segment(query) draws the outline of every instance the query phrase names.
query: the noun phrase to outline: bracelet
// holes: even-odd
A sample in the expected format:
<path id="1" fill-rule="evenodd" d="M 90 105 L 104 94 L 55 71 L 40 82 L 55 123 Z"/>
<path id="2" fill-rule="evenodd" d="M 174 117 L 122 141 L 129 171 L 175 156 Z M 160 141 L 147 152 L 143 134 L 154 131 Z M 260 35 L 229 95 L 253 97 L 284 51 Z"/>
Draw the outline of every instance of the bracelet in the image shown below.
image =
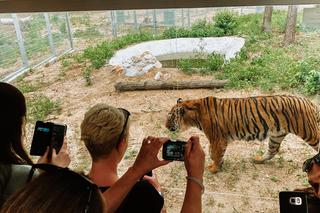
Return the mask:
<path id="1" fill-rule="evenodd" d="M 204 188 L 205 189 L 203 184 L 202 181 L 194 177 L 190 176 L 186 176 L 186 179 L 189 180 L 190 180 L 196 183 L 200 186 L 201 190 L 201 194 L 205 193 L 204 192 Z"/>

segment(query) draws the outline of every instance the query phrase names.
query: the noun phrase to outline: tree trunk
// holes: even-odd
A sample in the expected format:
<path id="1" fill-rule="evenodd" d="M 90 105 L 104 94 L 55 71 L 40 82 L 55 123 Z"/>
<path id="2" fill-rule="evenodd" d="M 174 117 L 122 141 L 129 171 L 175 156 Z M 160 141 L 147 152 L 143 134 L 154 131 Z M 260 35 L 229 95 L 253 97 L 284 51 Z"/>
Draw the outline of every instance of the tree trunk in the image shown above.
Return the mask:
<path id="1" fill-rule="evenodd" d="M 272 32 L 271 27 L 272 14 L 273 8 L 272 6 L 266 6 L 264 12 L 263 24 L 262 29 L 263 32 L 270 33 Z"/>
<path id="2" fill-rule="evenodd" d="M 286 46 L 294 42 L 295 40 L 296 27 L 297 15 L 297 6 L 293 5 L 291 5 L 288 7 L 288 11 L 286 25 L 284 41 L 284 45 Z"/>
<path id="3" fill-rule="evenodd" d="M 207 88 L 211 89 L 216 88 L 222 88 L 227 82 L 227 80 L 218 80 L 212 81 L 208 80 L 204 81 L 198 81 L 200 80 L 196 81 L 153 81 L 131 82 L 119 82 L 115 84 L 115 89 L 118 91 L 124 91 L 145 90 L 163 90 L 168 89 L 172 90 L 187 89 L 192 89 Z"/>

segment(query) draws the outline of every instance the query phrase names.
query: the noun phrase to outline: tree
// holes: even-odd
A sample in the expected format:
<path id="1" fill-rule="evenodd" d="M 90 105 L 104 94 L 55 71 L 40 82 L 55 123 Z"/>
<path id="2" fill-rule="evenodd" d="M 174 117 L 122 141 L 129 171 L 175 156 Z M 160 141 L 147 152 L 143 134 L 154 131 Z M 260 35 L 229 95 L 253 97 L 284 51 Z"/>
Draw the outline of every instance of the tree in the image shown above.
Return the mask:
<path id="1" fill-rule="evenodd" d="M 263 32 L 270 33 L 272 32 L 271 27 L 272 14 L 273 8 L 272 6 L 266 6 L 264 11 L 264 15 L 262 29 Z"/>
<path id="2" fill-rule="evenodd" d="M 294 42 L 295 40 L 296 27 L 297 17 L 297 6 L 293 5 L 291 5 L 288 7 L 288 11 L 286 25 L 284 40 L 284 45 L 286 46 Z"/>

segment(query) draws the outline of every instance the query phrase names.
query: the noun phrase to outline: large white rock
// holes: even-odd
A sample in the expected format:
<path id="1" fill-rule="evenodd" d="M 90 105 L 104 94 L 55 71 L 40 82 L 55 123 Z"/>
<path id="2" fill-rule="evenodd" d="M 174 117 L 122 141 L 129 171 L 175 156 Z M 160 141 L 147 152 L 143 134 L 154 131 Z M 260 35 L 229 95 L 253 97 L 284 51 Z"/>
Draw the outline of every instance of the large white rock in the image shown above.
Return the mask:
<path id="1" fill-rule="evenodd" d="M 139 55 L 135 55 L 123 61 L 123 63 L 116 66 L 122 66 L 124 71 L 125 76 L 139 76 L 144 74 L 155 68 L 162 68 L 162 64 L 148 51 L 146 51 Z"/>
<path id="2" fill-rule="evenodd" d="M 118 65 L 123 66 L 126 62 L 126 61 L 134 56 L 143 54 L 146 50 L 154 56 L 159 60 L 165 60 L 185 58 L 189 58 L 195 54 L 195 52 L 203 52 L 209 54 L 213 52 L 225 55 L 225 59 L 226 61 L 236 56 L 237 52 L 239 52 L 245 43 L 245 39 L 239 37 L 230 37 L 218 37 L 196 38 L 181 38 L 151 41 L 140 43 L 118 51 L 115 54 L 109 61 L 109 65 Z"/>

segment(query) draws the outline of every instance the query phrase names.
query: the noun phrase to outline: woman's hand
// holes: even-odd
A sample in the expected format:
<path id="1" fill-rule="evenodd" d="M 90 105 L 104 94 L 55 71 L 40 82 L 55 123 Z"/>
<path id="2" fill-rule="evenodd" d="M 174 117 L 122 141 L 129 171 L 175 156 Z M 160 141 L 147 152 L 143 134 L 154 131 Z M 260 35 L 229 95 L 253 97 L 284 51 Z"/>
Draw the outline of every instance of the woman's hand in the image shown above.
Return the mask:
<path id="1" fill-rule="evenodd" d="M 53 148 L 52 151 L 52 155 L 50 156 L 49 157 L 50 149 L 48 146 L 47 149 L 43 156 L 40 157 L 37 163 L 43 163 L 52 164 L 61 167 L 68 167 L 71 161 L 67 145 L 67 141 L 65 136 L 63 143 L 63 144 L 58 154 L 56 153 L 56 149 Z"/>
<path id="2" fill-rule="evenodd" d="M 152 170 L 158 167 L 168 164 L 171 161 L 164 160 L 160 160 L 157 155 L 158 155 L 160 149 L 162 148 L 163 144 L 169 140 L 168 138 L 160 138 L 149 136 L 147 138 L 143 139 L 142 145 L 139 152 L 137 157 L 132 167 L 139 174 L 143 175 Z"/>
<path id="3" fill-rule="evenodd" d="M 192 136 L 188 141 L 186 145 L 185 146 L 185 161 L 184 161 L 188 176 L 194 177 L 200 180 L 204 179 L 203 178 L 204 169 L 205 155 L 199 141 L 199 136 Z"/>

